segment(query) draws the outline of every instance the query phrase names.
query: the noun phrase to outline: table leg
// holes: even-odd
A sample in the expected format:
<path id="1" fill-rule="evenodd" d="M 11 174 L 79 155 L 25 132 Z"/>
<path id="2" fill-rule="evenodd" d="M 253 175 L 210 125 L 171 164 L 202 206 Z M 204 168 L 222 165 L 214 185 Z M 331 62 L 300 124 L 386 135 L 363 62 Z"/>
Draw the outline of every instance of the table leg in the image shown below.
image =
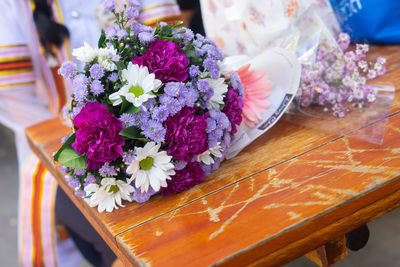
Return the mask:
<path id="1" fill-rule="evenodd" d="M 346 236 L 342 236 L 306 254 L 305 256 L 315 263 L 322 267 L 330 266 L 342 260 L 347 257 Z"/>

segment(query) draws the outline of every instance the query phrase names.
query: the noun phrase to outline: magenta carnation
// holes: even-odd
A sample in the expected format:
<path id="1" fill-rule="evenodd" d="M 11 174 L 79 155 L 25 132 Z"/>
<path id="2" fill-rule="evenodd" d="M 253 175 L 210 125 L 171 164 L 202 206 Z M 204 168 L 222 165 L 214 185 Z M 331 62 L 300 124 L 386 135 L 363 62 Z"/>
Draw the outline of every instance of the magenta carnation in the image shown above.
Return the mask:
<path id="1" fill-rule="evenodd" d="M 123 128 L 123 123 L 114 116 L 110 114 L 106 105 L 97 102 L 87 103 L 73 121 L 74 125 L 78 128 L 76 132 L 76 137 L 75 141 L 72 145 L 75 150 L 81 155 L 86 154 L 88 169 L 95 170 L 101 168 L 104 163 L 113 161 L 122 155 L 123 152 L 122 147 L 124 144 L 124 138 L 118 134 Z"/>
<path id="2" fill-rule="evenodd" d="M 225 106 L 223 110 L 222 110 L 226 115 L 231 123 L 232 128 L 231 130 L 231 134 L 235 134 L 237 131 L 237 127 L 235 126 L 239 125 L 242 121 L 242 117 L 243 101 L 239 96 L 237 91 L 231 87 L 229 87 L 225 100 Z"/>
<path id="3" fill-rule="evenodd" d="M 155 40 L 150 46 L 144 55 L 140 57 L 134 57 L 132 60 L 133 63 L 142 66 L 146 66 L 150 73 L 154 73 L 157 79 L 161 80 L 164 83 L 171 81 L 184 82 L 188 77 L 188 61 L 187 57 L 183 54 L 179 45 L 173 42 L 165 40 Z"/>
<path id="4" fill-rule="evenodd" d="M 175 194 L 179 193 L 183 191 L 187 190 L 200 183 L 204 180 L 205 174 L 198 162 L 189 162 L 184 169 L 180 170 L 176 170 L 176 174 L 170 178 L 172 179 L 167 181 L 168 186 L 165 188 L 161 188 L 160 192 L 162 195 Z"/>
<path id="5" fill-rule="evenodd" d="M 165 124 L 167 131 L 165 139 L 169 142 L 167 153 L 177 160 L 188 162 L 190 162 L 194 156 L 198 155 L 204 152 L 208 149 L 206 127 L 207 129 L 207 124 L 206 120 L 208 116 L 208 113 L 201 115 L 196 115 L 197 108 L 184 107 L 182 110 L 175 115 L 168 118 Z"/>

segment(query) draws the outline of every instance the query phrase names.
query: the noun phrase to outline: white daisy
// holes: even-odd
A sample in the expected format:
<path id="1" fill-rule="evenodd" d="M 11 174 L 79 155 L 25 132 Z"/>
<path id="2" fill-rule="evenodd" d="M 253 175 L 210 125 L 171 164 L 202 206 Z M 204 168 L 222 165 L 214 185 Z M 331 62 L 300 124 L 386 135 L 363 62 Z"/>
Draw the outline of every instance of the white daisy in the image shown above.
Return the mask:
<path id="1" fill-rule="evenodd" d="M 121 104 L 122 100 L 121 96 L 124 96 L 128 102 L 132 103 L 134 106 L 139 107 L 150 98 L 154 98 L 156 96 L 151 92 L 158 90 L 162 84 L 161 80 L 156 79 L 154 74 L 149 72 L 147 66 L 140 66 L 131 62 L 130 62 L 127 68 L 122 71 L 122 79 L 128 82 L 118 91 L 110 95 L 109 98 L 113 103 L 114 106 Z"/>
<path id="2" fill-rule="evenodd" d="M 220 105 L 224 104 L 224 95 L 228 90 L 228 85 L 224 83 L 224 78 L 220 78 L 218 79 L 206 79 L 209 84 L 213 88 L 214 92 L 213 96 L 210 98 L 209 102 L 210 108 L 219 109 Z"/>
<path id="3" fill-rule="evenodd" d="M 162 144 L 157 144 L 154 142 L 149 142 L 142 148 L 136 148 L 137 155 L 134 161 L 129 165 L 127 169 L 127 173 L 132 175 L 128 182 L 135 180 L 135 187 L 140 188 L 142 193 L 148 191 L 150 185 L 155 192 L 159 191 L 161 187 L 167 187 L 167 183 L 166 180 L 171 180 L 170 176 L 175 175 L 174 166 L 171 162 L 172 156 L 167 155 L 166 151 L 159 151 L 160 145 Z"/>
<path id="4" fill-rule="evenodd" d="M 72 55 L 78 59 L 80 61 L 86 63 L 88 63 L 92 61 L 96 58 L 98 54 L 98 50 L 93 48 L 87 43 L 85 41 L 84 46 L 73 50 Z"/>
<path id="5" fill-rule="evenodd" d="M 113 71 L 117 69 L 117 67 L 115 63 L 113 62 L 113 58 L 117 56 L 117 50 L 111 45 L 110 47 L 102 48 L 98 49 L 98 62 L 102 68 L 103 68 L 108 71 Z"/>
<path id="6" fill-rule="evenodd" d="M 216 143 L 218 144 L 214 147 L 209 149 L 196 157 L 196 161 L 198 162 L 202 162 L 207 165 L 215 164 L 214 163 L 215 161 L 211 155 L 212 155 L 217 158 L 221 158 L 223 156 L 221 152 L 221 148 L 220 143 Z"/>
<path id="7" fill-rule="evenodd" d="M 134 187 L 127 183 L 121 180 L 117 180 L 114 178 L 103 178 L 101 181 L 101 185 L 95 184 L 90 184 L 85 187 L 87 194 L 93 193 L 90 197 L 89 204 L 92 208 L 98 206 L 98 211 L 102 213 L 105 209 L 107 212 L 111 212 L 114 208 L 118 210 L 118 206 L 125 207 L 122 204 L 122 200 L 132 201 L 130 194 L 135 191 Z"/>

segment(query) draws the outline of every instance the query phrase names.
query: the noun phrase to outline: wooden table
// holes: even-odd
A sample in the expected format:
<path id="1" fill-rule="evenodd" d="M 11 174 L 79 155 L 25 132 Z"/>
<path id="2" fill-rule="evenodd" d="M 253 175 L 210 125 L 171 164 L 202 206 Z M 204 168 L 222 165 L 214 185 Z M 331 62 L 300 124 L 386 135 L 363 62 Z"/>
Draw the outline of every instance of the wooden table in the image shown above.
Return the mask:
<path id="1" fill-rule="evenodd" d="M 388 73 L 378 81 L 393 84 L 397 90 L 391 111 L 385 118 L 387 122 L 385 138 L 382 145 L 377 145 L 342 135 L 331 134 L 297 125 L 281 120 L 274 128 L 254 142 L 236 157 L 223 163 L 221 169 L 207 178 L 205 182 L 181 194 L 164 197 L 158 196 L 143 204 L 130 203 L 126 207 L 110 213 L 98 213 L 95 208 L 91 208 L 81 199 L 76 198 L 64 179 L 64 175 L 54 164 L 50 156 L 60 145 L 60 138 L 69 132 L 68 128 L 55 119 L 27 128 L 27 135 L 31 146 L 47 167 L 56 177 L 61 186 L 121 260 L 128 266 L 204 266 L 214 264 L 224 266 L 241 265 L 264 266 L 282 265 L 313 250 L 322 265 L 328 265 L 344 257 L 345 253 L 332 254 L 330 248 L 337 243 L 342 248 L 344 234 L 400 206 L 400 92 L 400 46 L 374 47 L 375 52 L 388 58 Z M 356 132 L 371 130 L 370 126 L 352 128 Z M 378 120 L 373 125 L 383 127 L 385 120 Z"/>

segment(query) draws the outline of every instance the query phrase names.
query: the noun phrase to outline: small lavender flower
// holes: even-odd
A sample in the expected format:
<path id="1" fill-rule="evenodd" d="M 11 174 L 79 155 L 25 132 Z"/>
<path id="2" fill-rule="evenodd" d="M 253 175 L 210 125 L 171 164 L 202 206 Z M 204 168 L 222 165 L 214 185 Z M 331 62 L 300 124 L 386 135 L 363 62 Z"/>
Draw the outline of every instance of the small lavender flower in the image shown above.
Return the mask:
<path id="1" fill-rule="evenodd" d="M 96 96 L 97 96 L 104 92 L 105 90 L 104 91 L 104 86 L 102 84 L 99 80 L 95 80 L 91 82 L 90 88 L 91 92 Z"/>
<path id="2" fill-rule="evenodd" d="M 165 139 L 166 130 L 161 123 L 155 120 L 149 120 L 147 124 L 145 126 L 144 124 L 143 132 L 146 137 L 156 142 L 156 143 L 160 143 L 164 141 Z"/>
<path id="3" fill-rule="evenodd" d="M 125 14 L 129 19 L 133 19 L 139 16 L 139 13 L 137 9 L 133 7 L 129 7 L 125 10 Z"/>
<path id="4" fill-rule="evenodd" d="M 196 90 L 191 87 L 186 90 L 187 91 L 182 92 L 181 97 L 183 97 L 185 101 L 185 105 L 189 107 L 194 107 L 196 102 L 197 102 L 200 96 L 197 90 Z"/>
<path id="5" fill-rule="evenodd" d="M 148 191 L 142 193 L 140 189 L 136 189 L 133 195 L 133 199 L 138 203 L 143 203 L 149 200 L 151 196 L 155 194 L 155 193 L 151 186 Z"/>
<path id="6" fill-rule="evenodd" d="M 142 32 L 147 32 L 152 33 L 153 31 L 153 29 L 149 26 L 144 25 L 137 22 L 133 22 L 131 26 L 131 29 L 134 34 L 138 34 Z"/>
<path id="7" fill-rule="evenodd" d="M 172 98 L 166 94 L 162 94 L 164 95 L 160 96 L 159 100 L 161 105 L 165 104 L 164 105 L 170 102 Z"/>
<path id="8" fill-rule="evenodd" d="M 137 116 L 134 114 L 123 113 L 120 117 L 119 119 L 123 122 L 125 128 L 133 126 L 137 126 Z"/>
<path id="9" fill-rule="evenodd" d="M 81 197 L 82 198 L 86 196 L 86 192 L 84 190 L 78 189 L 80 190 L 76 190 L 74 194 L 76 195 L 74 196 Z"/>
<path id="10" fill-rule="evenodd" d="M 72 176 L 67 176 L 66 178 L 70 187 L 75 189 L 76 188 L 77 188 L 81 186 L 80 180 L 78 178 L 70 177 Z"/>
<path id="11" fill-rule="evenodd" d="M 126 31 L 123 29 L 119 29 L 117 32 L 118 40 L 120 41 L 122 39 L 126 38 L 128 35 L 127 31 Z"/>
<path id="12" fill-rule="evenodd" d="M 73 106 L 72 112 L 70 114 L 70 118 L 73 119 L 78 115 L 83 107 L 84 106 L 79 106 L 81 105 L 74 107 Z"/>
<path id="13" fill-rule="evenodd" d="M 117 73 L 114 72 L 112 73 L 108 76 L 108 79 L 112 82 L 114 82 L 118 80 L 118 78 L 119 78 Z"/>
<path id="14" fill-rule="evenodd" d="M 116 170 L 115 170 L 114 166 L 110 165 L 109 163 L 105 163 L 99 170 L 99 174 L 103 177 L 107 177 L 116 176 L 117 174 Z"/>
<path id="15" fill-rule="evenodd" d="M 100 79 L 104 76 L 104 72 L 102 68 L 99 64 L 96 64 L 92 65 L 89 71 L 92 78 L 95 79 Z"/>
<path id="16" fill-rule="evenodd" d="M 133 162 L 135 160 L 136 156 L 136 154 L 134 150 L 128 150 L 127 152 L 123 152 L 122 159 L 125 164 L 129 164 Z"/>
<path id="17" fill-rule="evenodd" d="M 98 183 L 98 179 L 93 175 L 92 174 L 88 174 L 85 179 L 84 182 L 84 187 L 85 187 L 90 184 L 96 184 Z"/>
<path id="18" fill-rule="evenodd" d="M 59 74 L 65 78 L 72 78 L 76 73 L 76 64 L 72 62 L 68 61 L 68 62 L 63 63 L 59 70 L 58 71 Z"/>
<path id="19" fill-rule="evenodd" d="M 144 43 L 150 43 L 154 41 L 155 39 L 155 37 L 153 33 L 149 32 L 140 32 L 138 35 L 140 41 Z"/>
<path id="20" fill-rule="evenodd" d="M 179 161 L 175 163 L 174 164 L 176 170 L 181 170 L 185 168 L 187 164 L 187 162 L 183 161 Z"/>
<path id="21" fill-rule="evenodd" d="M 79 87 L 85 87 L 87 86 L 89 82 L 89 78 L 88 78 L 83 74 L 80 74 L 76 75 L 72 81 L 72 84 L 74 88 Z"/>
<path id="22" fill-rule="evenodd" d="M 202 47 L 202 48 L 207 54 L 209 59 L 210 58 L 216 60 L 223 60 L 224 57 L 223 54 L 215 44 L 207 44 Z"/>
<path id="23" fill-rule="evenodd" d="M 217 61 L 209 57 L 210 58 L 205 59 L 203 63 L 203 66 L 210 71 L 211 77 L 213 79 L 218 79 L 219 77 L 220 69 L 217 63 Z"/>
<path id="24" fill-rule="evenodd" d="M 211 91 L 213 91 L 213 89 L 210 85 L 207 80 L 205 80 L 201 79 L 203 80 L 198 80 L 197 84 L 198 88 L 198 89 L 200 92 L 205 94 Z"/>
<path id="25" fill-rule="evenodd" d="M 183 27 L 178 30 L 178 33 L 175 33 L 175 37 L 180 39 L 187 43 L 193 40 L 194 36 L 194 35 L 193 31 L 187 28 Z M 183 31 L 185 32 L 181 33 L 179 33 Z"/>
<path id="26" fill-rule="evenodd" d="M 115 0 L 105 0 L 104 5 L 104 9 L 110 11 L 114 9 L 115 9 Z"/>
<path id="27" fill-rule="evenodd" d="M 115 26 L 110 26 L 112 27 L 107 27 L 105 30 L 105 34 L 107 39 L 111 39 L 115 37 L 117 34 L 117 30 Z M 107 45 L 109 48 L 108 44 Z M 111 46 L 111 43 L 110 44 Z"/>
<path id="28" fill-rule="evenodd" d="M 185 87 L 183 83 L 175 82 L 168 82 L 164 88 L 164 92 L 168 95 L 172 97 L 177 97 L 184 89 L 185 91 Z"/>
<path id="29" fill-rule="evenodd" d="M 68 173 L 69 172 L 69 168 L 63 165 L 62 164 L 60 168 L 64 173 Z"/>
<path id="30" fill-rule="evenodd" d="M 85 169 L 74 169 L 74 174 L 80 176 L 85 175 L 86 171 Z"/>
<path id="31" fill-rule="evenodd" d="M 197 65 L 191 65 L 189 68 L 189 74 L 191 78 L 195 78 L 201 75 L 202 73 Z"/>
<path id="32" fill-rule="evenodd" d="M 217 126 L 215 119 L 211 118 L 207 118 L 206 121 L 207 121 L 207 125 L 206 132 L 209 133 L 215 130 Z"/>
<path id="33" fill-rule="evenodd" d="M 179 101 L 176 99 L 171 98 L 169 102 L 165 104 L 166 109 L 167 107 L 168 112 L 170 115 L 174 115 L 179 112 L 182 108 L 182 107 Z"/>
<path id="34" fill-rule="evenodd" d="M 243 99 L 245 95 L 245 90 L 243 85 L 237 72 L 232 72 L 230 76 L 230 80 L 233 88 L 238 92 L 240 98 L 241 97 Z"/>
<path id="35" fill-rule="evenodd" d="M 159 106 L 154 108 L 152 114 L 152 118 L 160 122 L 163 122 L 168 118 L 169 114 L 168 110 L 166 106 Z"/>
<path id="36" fill-rule="evenodd" d="M 85 101 L 88 94 L 88 91 L 86 87 L 80 86 L 76 88 L 74 92 L 74 100 L 78 102 L 83 102 Z"/>

